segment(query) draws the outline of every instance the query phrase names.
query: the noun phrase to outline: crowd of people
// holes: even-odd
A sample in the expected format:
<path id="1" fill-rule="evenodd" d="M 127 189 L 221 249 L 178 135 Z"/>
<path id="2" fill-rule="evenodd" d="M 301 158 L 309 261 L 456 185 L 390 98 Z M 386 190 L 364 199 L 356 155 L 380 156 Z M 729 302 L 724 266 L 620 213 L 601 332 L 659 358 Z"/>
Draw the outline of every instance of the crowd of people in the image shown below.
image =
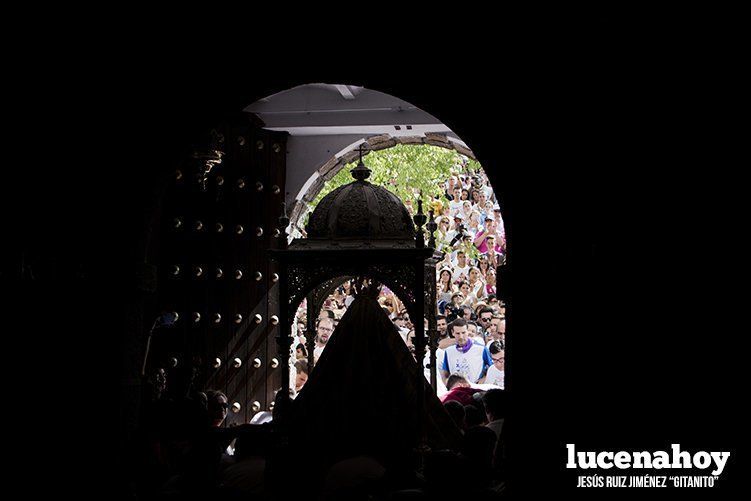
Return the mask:
<path id="1" fill-rule="evenodd" d="M 437 347 L 436 351 L 437 393 L 440 398 L 448 391 L 447 383 L 451 375 L 461 375 L 478 388 L 484 385 L 505 389 L 505 303 L 492 296 L 487 303 L 480 303 L 473 309 L 466 305 L 446 306 L 445 310 L 448 314 L 436 314 Z M 314 367 L 336 329 L 337 325 L 356 295 L 353 280 L 346 280 L 326 302 L 315 323 L 313 358 Z M 378 302 L 394 324 L 395 329 L 415 357 L 415 330 L 413 322 L 404 305 L 394 293 L 384 286 L 379 295 Z M 308 355 L 307 320 L 304 301 L 298 313 L 295 331 L 296 340 L 291 362 L 292 374 L 290 380 L 295 383 L 294 391 L 300 391 L 308 378 Z M 426 379 L 431 380 L 430 363 L 430 350 L 426 349 L 423 360 Z M 423 319 L 426 336 L 428 323 Z"/>
<path id="2" fill-rule="evenodd" d="M 479 499 L 496 499 L 503 495 L 507 471 L 507 457 L 504 424 L 509 408 L 504 390 L 475 388 L 464 376 L 453 374 L 447 380 L 448 393 L 444 397 L 444 408 L 460 432 L 461 440 L 455 448 L 422 451 L 423 460 L 415 463 L 415 469 L 396 473 L 385 468 L 383 459 L 365 455 L 341 458 L 316 473 L 302 466 L 318 457 L 304 458 L 301 454 L 307 454 L 304 441 L 298 435 L 295 444 L 287 439 L 289 432 L 277 411 L 284 407 L 281 392 L 277 396 L 273 414 L 268 420 L 265 412 L 258 413 L 248 424 L 225 425 L 230 401 L 223 392 L 216 390 L 199 390 L 188 383 L 189 375 L 172 369 L 167 377 L 160 369 L 146 386 L 139 431 L 131 446 L 133 469 L 127 474 L 131 499 L 251 499 L 275 499 L 305 496 L 331 500 L 452 499 L 464 494 Z M 460 471 L 472 472 L 471 482 L 465 482 L 463 476 L 455 482 L 445 482 Z"/>
<path id="3" fill-rule="evenodd" d="M 436 353 L 438 378 L 436 391 L 440 397 L 446 393 L 448 379 L 452 374 L 464 376 L 470 384 L 504 388 L 505 342 L 505 303 L 498 299 L 496 269 L 505 263 L 506 246 L 505 231 L 499 203 L 483 170 L 471 171 L 464 161 L 457 165 L 448 178 L 440 187 L 443 194 L 435 196 L 431 202 L 437 228 L 435 232 L 436 248 L 444 255 L 436 270 L 436 313 L 439 344 Z M 313 358 L 316 363 L 341 318 L 355 297 L 356 291 L 353 280 L 347 280 L 326 299 L 315 325 Z M 392 291 L 383 286 L 378 300 L 408 347 L 414 352 L 414 326 L 404 305 Z M 294 365 L 291 381 L 296 381 L 296 391 L 301 388 L 300 379 L 307 379 L 307 367 L 301 368 L 307 358 L 307 307 L 304 301 L 298 310 L 295 333 L 297 340 L 292 358 Z M 423 360 L 426 376 L 430 381 L 429 351 Z M 413 212 L 413 204 L 408 200 L 404 205 Z M 298 371 L 304 371 L 303 376 L 297 377 Z"/>
<path id="4" fill-rule="evenodd" d="M 443 260 L 438 263 L 438 313 L 445 314 L 446 307 L 468 306 L 475 310 L 479 303 L 486 303 L 495 296 L 497 289 L 496 269 L 505 263 L 506 247 L 505 229 L 499 204 L 484 172 L 481 170 L 473 173 L 465 171 L 451 175 L 445 184 L 444 197 L 437 196 L 430 205 L 436 216 L 437 230 L 435 234 L 437 247 L 443 254 Z"/>
<path id="5" fill-rule="evenodd" d="M 463 164 L 441 186 L 443 193 L 431 201 L 437 227 L 436 246 L 443 256 L 436 270 L 436 390 L 444 408 L 464 437 L 459 450 L 433 451 L 425 458 L 420 489 L 424 499 L 453 499 L 459 495 L 497 495 L 505 476 L 504 418 L 508 409 L 505 392 L 505 303 L 497 298 L 496 268 L 505 263 L 505 233 L 499 205 L 483 171 L 472 172 Z M 152 380 L 145 401 L 140 437 L 133 447 L 141 470 L 134 473 L 136 497 L 155 498 L 216 494 L 243 499 L 248 497 L 266 499 L 272 490 L 292 477 L 287 455 L 281 454 L 279 432 L 284 423 L 274 419 L 284 401 L 278 391 L 274 414 L 259 411 L 248 424 L 229 427 L 225 424 L 230 400 L 219 390 L 197 390 L 176 376 L 168 386 L 163 369 Z M 336 330 L 338 323 L 357 296 L 358 284 L 351 278 L 337 287 L 324 303 L 313 325 L 315 332 L 307 332 L 306 303 L 299 305 L 292 331 L 295 338 L 290 355 L 290 393 L 293 398 L 304 388 L 309 376 L 309 340 L 312 335 L 312 360 L 314 368 Z M 315 487 L 345 494 L 323 497 L 330 499 L 391 499 L 398 487 L 373 459 L 351 458 L 331 467 L 331 473 L 342 468 L 347 472 L 346 491 L 338 491 L 337 482 Z M 386 287 L 381 287 L 377 301 L 417 361 L 414 343 L 415 322 L 398 296 Z M 445 479 L 461 470 L 474 472 L 472 485 L 461 482 L 446 484 Z M 431 381 L 431 354 L 429 348 L 421 359 L 427 381 Z M 359 475 L 368 480 L 352 491 L 353 479 Z M 428 319 L 420 319 L 427 332 Z"/>

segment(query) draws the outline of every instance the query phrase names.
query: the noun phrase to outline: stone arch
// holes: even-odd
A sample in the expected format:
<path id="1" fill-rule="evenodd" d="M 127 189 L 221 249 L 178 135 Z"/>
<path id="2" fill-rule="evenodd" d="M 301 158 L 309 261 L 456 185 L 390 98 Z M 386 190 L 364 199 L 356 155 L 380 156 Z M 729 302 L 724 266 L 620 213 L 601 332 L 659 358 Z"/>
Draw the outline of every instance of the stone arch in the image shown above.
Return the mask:
<path id="1" fill-rule="evenodd" d="M 364 157 L 372 152 L 391 148 L 397 145 L 430 145 L 452 150 L 471 159 L 479 162 L 472 150 L 459 140 L 444 133 L 428 133 L 423 136 L 419 135 L 409 136 L 396 136 L 389 134 L 384 134 L 361 139 L 353 142 L 338 154 L 333 156 L 313 173 L 298 194 L 292 206 L 289 214 L 291 227 L 298 226 L 308 207 L 327 183 L 347 165 L 358 159 L 359 153 L 357 149 L 362 144 Z"/>

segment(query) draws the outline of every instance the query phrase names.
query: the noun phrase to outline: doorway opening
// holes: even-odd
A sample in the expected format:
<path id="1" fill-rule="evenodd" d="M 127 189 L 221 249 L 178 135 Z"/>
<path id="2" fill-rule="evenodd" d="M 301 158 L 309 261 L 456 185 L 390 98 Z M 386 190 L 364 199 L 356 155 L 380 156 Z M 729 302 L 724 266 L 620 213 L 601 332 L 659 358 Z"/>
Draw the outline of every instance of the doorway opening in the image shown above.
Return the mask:
<path id="1" fill-rule="evenodd" d="M 443 258 L 436 267 L 437 294 L 435 307 L 439 322 L 441 339 L 437 355 L 439 375 L 444 366 L 445 350 L 455 344 L 451 324 L 457 319 L 465 319 L 468 336 L 473 343 L 487 348 L 489 365 L 480 377 L 470 377 L 470 384 L 489 384 L 505 388 L 505 304 L 498 298 L 497 269 L 506 262 L 506 245 L 501 203 L 492 188 L 486 174 L 477 160 L 451 148 L 429 144 L 395 144 L 389 147 L 369 152 L 365 158 L 373 173 L 370 181 L 386 188 L 400 199 L 412 216 L 421 201 L 425 210 L 433 212 L 435 246 Z M 351 284 L 343 281 L 324 291 L 325 299 L 316 315 L 315 330 L 294 343 L 301 348 L 296 355 L 301 356 L 306 341 L 320 353 L 326 341 L 335 331 L 336 325 L 346 311 Z M 322 199 L 335 190 L 351 181 L 350 172 L 356 163 L 340 163 L 335 172 L 330 172 L 329 179 L 325 184 L 309 182 L 307 191 L 300 198 L 304 210 L 297 210 L 288 230 L 292 238 L 306 238 L 307 220 Z M 410 335 L 413 323 L 399 299 L 386 288 L 379 297 L 379 301 L 409 347 L 414 349 Z M 295 327 L 308 325 L 305 308 L 297 310 Z M 447 374 L 439 378 L 436 390 L 439 397 L 446 393 Z M 424 361 L 426 377 L 430 381 L 428 360 Z M 318 333 L 320 323 L 330 332 Z"/>

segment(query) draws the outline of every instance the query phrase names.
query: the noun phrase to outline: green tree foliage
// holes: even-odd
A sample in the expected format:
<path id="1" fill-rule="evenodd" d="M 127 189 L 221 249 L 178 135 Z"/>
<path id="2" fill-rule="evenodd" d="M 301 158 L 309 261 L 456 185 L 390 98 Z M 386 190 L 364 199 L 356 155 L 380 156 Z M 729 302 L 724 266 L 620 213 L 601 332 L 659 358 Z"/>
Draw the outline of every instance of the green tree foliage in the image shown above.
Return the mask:
<path id="1" fill-rule="evenodd" d="M 443 196 L 444 182 L 455 172 L 475 172 L 481 168 L 479 163 L 471 159 L 468 160 L 456 151 L 430 145 L 397 145 L 391 148 L 371 152 L 362 159 L 372 172 L 368 181 L 386 188 L 405 202 L 410 199 L 416 210 L 418 198 L 422 198 L 425 203 L 436 195 Z M 322 189 L 311 204 L 313 208 L 329 193 L 340 186 L 353 182 L 350 172 L 357 162 L 353 162 L 341 169 Z"/>

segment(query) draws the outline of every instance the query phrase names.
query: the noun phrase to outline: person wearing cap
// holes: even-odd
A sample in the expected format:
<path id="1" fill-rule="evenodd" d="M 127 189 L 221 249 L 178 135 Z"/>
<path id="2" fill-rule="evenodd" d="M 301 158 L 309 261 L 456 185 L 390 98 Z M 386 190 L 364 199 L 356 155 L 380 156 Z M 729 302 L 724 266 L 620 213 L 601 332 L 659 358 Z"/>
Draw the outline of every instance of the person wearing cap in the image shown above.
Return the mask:
<path id="1" fill-rule="evenodd" d="M 449 221 L 449 229 L 444 233 L 443 238 L 446 242 L 451 242 L 456 237 L 459 225 L 461 224 L 461 218 L 458 219 L 454 216 L 452 220 L 447 217 L 445 215 L 443 219 Z"/>
<path id="2" fill-rule="evenodd" d="M 454 229 L 455 231 L 451 234 L 453 235 L 451 239 L 448 243 L 449 246 L 455 249 L 459 243 L 463 242 L 469 235 L 470 241 L 474 234 L 470 234 L 467 228 L 466 222 L 462 213 L 460 212 L 455 214 L 454 215 Z"/>

